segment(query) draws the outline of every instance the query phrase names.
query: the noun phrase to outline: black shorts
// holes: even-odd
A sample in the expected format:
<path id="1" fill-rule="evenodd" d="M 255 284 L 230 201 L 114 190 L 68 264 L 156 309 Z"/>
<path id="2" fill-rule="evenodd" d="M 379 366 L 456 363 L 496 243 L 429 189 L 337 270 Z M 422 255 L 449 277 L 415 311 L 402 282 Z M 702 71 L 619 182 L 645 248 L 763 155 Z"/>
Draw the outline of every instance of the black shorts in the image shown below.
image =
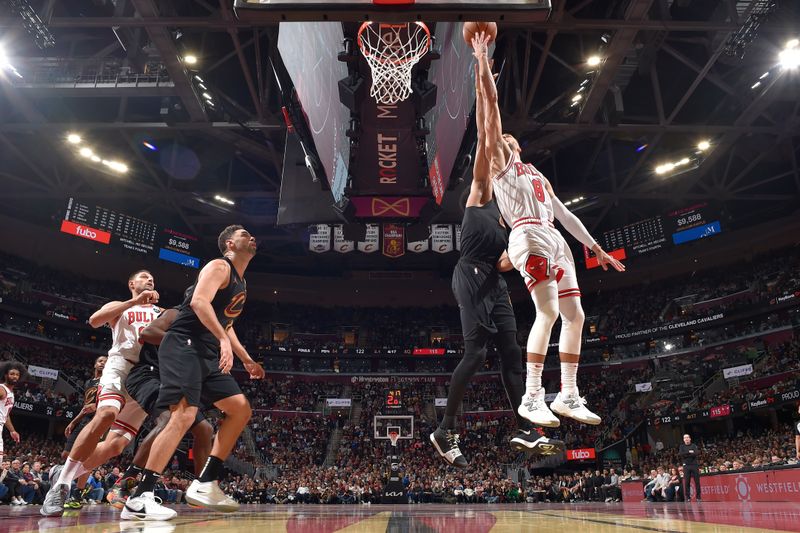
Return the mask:
<path id="1" fill-rule="evenodd" d="M 93 414 L 92 416 L 84 417 L 78 425 L 72 432 L 66 441 L 64 448 L 65 451 L 69 452 L 71 451 L 78 436 L 83 428 L 88 425 L 93 418 Z"/>
<path id="2" fill-rule="evenodd" d="M 517 331 L 516 321 L 507 286 L 505 281 L 501 275 L 495 271 L 487 270 L 486 265 L 459 261 L 453 273 L 452 288 L 459 307 L 463 336 L 464 340 L 476 340 L 483 330 L 491 334 Z"/>
<path id="3" fill-rule="evenodd" d="M 219 352 L 185 334 L 168 331 L 159 348 L 160 390 L 155 407 L 165 409 L 172 405 L 176 405 L 185 397 L 189 405 L 197 407 L 204 405 L 210 406 L 219 401 L 242 393 L 235 379 L 229 374 L 223 374 L 219 369 Z"/>
<path id="4" fill-rule="evenodd" d="M 794 423 L 794 431 L 796 436 L 800 436 L 800 420 L 796 420 Z"/>
<path id="5" fill-rule="evenodd" d="M 159 368 L 153 366 L 140 364 L 135 366 L 131 371 L 126 381 L 125 385 L 129 394 L 142 408 L 150 417 L 157 418 L 166 409 L 157 407 L 157 402 L 160 389 L 160 377 Z M 192 427 L 206 419 L 199 409 Z"/>

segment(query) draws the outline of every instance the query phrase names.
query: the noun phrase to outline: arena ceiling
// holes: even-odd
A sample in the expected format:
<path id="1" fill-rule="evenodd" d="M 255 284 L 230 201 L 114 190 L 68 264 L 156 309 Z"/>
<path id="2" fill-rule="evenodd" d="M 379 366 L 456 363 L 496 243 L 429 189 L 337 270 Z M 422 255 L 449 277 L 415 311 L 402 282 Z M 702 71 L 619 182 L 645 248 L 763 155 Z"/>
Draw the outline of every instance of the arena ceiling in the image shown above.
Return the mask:
<path id="1" fill-rule="evenodd" d="M 266 244 L 256 266 L 266 271 L 301 272 L 396 268 L 444 270 L 455 259 L 431 254 L 410 254 L 386 267 L 387 258 L 356 254 L 309 255 L 306 227 L 275 227 L 286 128 L 281 115 L 279 92 L 269 62 L 276 57 L 277 26 L 255 26 L 236 19 L 231 1 L 181 0 L 47 0 L 29 2 L 51 33 L 56 45 L 41 49 L 10 7 L 0 13 L 0 41 L 21 79 L 6 71 L 0 83 L 0 179 L 6 214 L 53 225 L 63 213 L 66 197 L 77 196 L 164 224 L 174 224 L 206 239 L 208 255 L 213 254 L 215 233 L 225 224 L 241 220 Z M 498 84 L 505 127 L 519 137 L 527 158 L 550 178 L 562 199 L 585 198 L 574 207 L 590 229 L 598 232 L 697 202 L 714 203 L 725 215 L 729 227 L 786 215 L 797 208 L 800 195 L 797 144 L 800 123 L 798 72 L 776 68 L 778 54 L 787 41 L 800 35 L 800 7 L 792 0 L 554 0 L 550 21 L 523 25 L 501 24 L 496 59 L 505 65 Z M 73 131 L 130 167 L 124 175 L 86 164 L 64 140 Z M 678 175 L 658 175 L 653 168 L 691 153 L 702 139 L 712 143 L 699 166 Z M 210 109 L 192 86 L 196 73 L 219 103 Z M 191 51 L 198 56 L 197 73 L 186 70 L 180 59 Z M 588 75 L 592 81 L 579 105 L 572 106 L 572 99 Z M 604 59 L 597 68 L 587 67 L 586 58 L 598 52 Z M 220 194 L 237 202 L 232 208 L 214 200 Z M 754 29 L 752 15 L 772 10 Z M 733 41 L 746 45 L 731 56 Z M 64 84 L 65 72 L 75 79 Z"/>

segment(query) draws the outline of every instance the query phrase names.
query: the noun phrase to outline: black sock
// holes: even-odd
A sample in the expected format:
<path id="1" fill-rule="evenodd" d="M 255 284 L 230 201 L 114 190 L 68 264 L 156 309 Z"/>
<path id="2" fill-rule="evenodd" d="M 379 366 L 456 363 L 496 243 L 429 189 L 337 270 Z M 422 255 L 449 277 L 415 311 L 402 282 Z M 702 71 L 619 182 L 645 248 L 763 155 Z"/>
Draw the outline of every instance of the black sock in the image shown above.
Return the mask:
<path id="1" fill-rule="evenodd" d="M 224 461 L 210 454 L 198 480 L 201 482 L 206 482 L 218 480 L 221 478 L 224 472 Z"/>
<path id="2" fill-rule="evenodd" d="M 137 497 L 146 492 L 153 492 L 156 484 L 162 475 L 157 472 L 149 470 L 145 468 L 146 469 L 142 469 L 142 480 L 137 486 L 132 495 L 132 497 Z"/>
<path id="3" fill-rule="evenodd" d="M 120 478 L 117 482 L 118 485 L 122 480 L 128 478 L 136 478 L 144 469 L 133 464 L 131 464 L 126 470 L 120 477 Z"/>

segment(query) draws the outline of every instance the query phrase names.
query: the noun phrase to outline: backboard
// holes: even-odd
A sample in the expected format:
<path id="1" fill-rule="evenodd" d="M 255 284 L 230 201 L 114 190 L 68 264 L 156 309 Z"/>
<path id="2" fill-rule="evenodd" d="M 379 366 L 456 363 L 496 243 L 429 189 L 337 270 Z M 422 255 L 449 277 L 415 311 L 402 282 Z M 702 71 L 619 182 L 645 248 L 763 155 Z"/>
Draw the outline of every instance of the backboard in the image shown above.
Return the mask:
<path id="1" fill-rule="evenodd" d="M 384 22 L 393 22 L 421 20 L 425 22 L 458 21 L 468 20 L 522 23 L 541 22 L 548 18 L 551 7 L 551 0 L 363 0 L 359 1 L 345 0 L 329 0 L 325 2 L 314 0 L 235 0 L 235 12 L 240 20 L 261 24 L 270 24 L 289 21 L 328 21 L 333 20 L 354 22 L 369 20 Z"/>
<path id="2" fill-rule="evenodd" d="M 414 433 L 414 415 L 375 415 L 373 422 L 373 438 L 376 440 L 389 440 L 389 432 L 395 432 L 399 433 L 399 440 L 412 440 Z"/>

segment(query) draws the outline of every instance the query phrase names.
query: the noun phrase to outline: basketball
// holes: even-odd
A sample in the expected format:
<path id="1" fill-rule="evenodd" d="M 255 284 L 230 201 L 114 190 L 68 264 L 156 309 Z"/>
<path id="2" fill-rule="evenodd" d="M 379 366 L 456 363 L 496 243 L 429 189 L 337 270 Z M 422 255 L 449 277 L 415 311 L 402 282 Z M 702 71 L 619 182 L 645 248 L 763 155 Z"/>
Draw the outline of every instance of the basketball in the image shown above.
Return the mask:
<path id="1" fill-rule="evenodd" d="M 497 34 L 497 24 L 493 22 L 465 22 L 462 31 L 464 39 L 468 46 L 472 46 L 471 41 L 473 36 L 483 31 L 490 35 L 490 43 L 496 40 Z"/>

